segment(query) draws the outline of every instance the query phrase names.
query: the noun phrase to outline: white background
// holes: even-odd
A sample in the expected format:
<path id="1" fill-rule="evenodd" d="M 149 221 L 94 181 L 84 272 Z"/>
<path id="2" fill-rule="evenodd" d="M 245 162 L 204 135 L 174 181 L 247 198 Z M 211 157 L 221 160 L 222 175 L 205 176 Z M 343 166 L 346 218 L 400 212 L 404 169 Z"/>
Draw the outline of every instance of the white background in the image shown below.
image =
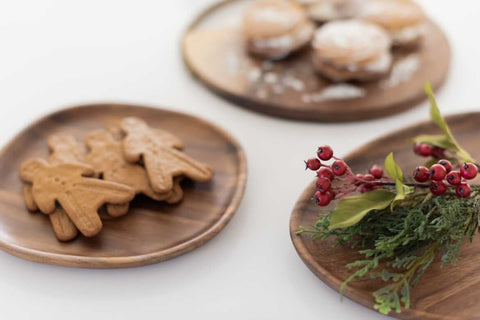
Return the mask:
<path id="1" fill-rule="evenodd" d="M 244 145 L 249 165 L 248 186 L 241 206 L 233 220 L 219 235 L 201 248 L 178 258 L 152 266 L 121 270 L 83 270 L 50 266 L 27 262 L 0 252 L 0 318 L 5 319 L 258 319 L 352 319 L 371 320 L 387 318 L 348 300 L 340 302 L 339 295 L 316 278 L 299 259 L 289 239 L 289 216 L 294 203 L 312 177 L 303 171 L 303 159 L 314 154 L 317 144 L 333 145 L 337 155 L 342 156 L 381 134 L 427 118 L 427 103 L 409 112 L 380 120 L 345 124 L 302 123 L 266 117 L 237 107 L 213 95 L 190 77 L 183 66 L 180 54 L 180 38 L 189 21 L 212 0 L 153 0 L 149 1 L 91 0 L 76 1 L 54 0 L 1 0 L 0 5 L 0 144 L 4 144 L 31 121 L 47 113 L 72 104 L 105 101 L 125 102 L 161 106 L 201 116 L 229 130 Z M 480 4 L 475 1 L 424 0 L 423 4 L 429 13 L 447 32 L 453 48 L 453 63 L 449 79 L 438 97 L 443 113 L 478 109 L 479 102 L 480 50 L 478 43 Z"/>

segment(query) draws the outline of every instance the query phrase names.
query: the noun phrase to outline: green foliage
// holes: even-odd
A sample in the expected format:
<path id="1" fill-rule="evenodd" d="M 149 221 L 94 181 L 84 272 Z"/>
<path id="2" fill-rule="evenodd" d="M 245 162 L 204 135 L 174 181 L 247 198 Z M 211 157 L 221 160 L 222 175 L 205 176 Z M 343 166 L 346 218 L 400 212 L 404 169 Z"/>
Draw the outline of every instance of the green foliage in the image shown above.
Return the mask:
<path id="1" fill-rule="evenodd" d="M 333 228 L 331 223 L 334 215 L 331 213 L 321 217 L 311 230 L 303 229 L 298 233 L 311 233 L 315 238 L 326 239 L 333 236 L 337 243 L 348 243 L 366 258 L 347 264 L 348 268 L 354 270 L 352 275 L 342 284 L 342 292 L 351 281 L 365 277 L 380 278 L 387 284 L 375 292 L 374 297 L 376 301 L 375 309 L 384 314 L 388 314 L 392 311 L 401 312 L 401 308 L 410 308 L 410 290 L 418 284 L 421 278 L 436 256 L 440 257 L 443 264 L 455 264 L 458 258 L 463 240 L 467 239 L 471 241 L 479 226 L 480 200 L 476 199 L 479 194 L 478 186 L 469 198 L 462 199 L 450 194 L 438 197 L 432 197 L 425 194 L 416 193 L 408 195 L 392 210 L 387 206 L 382 209 L 373 210 L 357 223 L 345 228 Z"/>
<path id="2" fill-rule="evenodd" d="M 395 194 L 387 190 L 380 189 L 382 190 L 376 190 L 355 196 L 346 197 L 340 200 L 332 214 L 330 222 L 330 228 L 345 228 L 353 225 L 357 223 L 371 211 L 376 209 L 379 210 L 386 208 L 390 205 L 395 197 Z"/>
<path id="3" fill-rule="evenodd" d="M 430 113 L 431 119 L 442 131 L 444 135 L 420 135 L 414 138 L 414 142 L 422 143 L 426 143 L 443 148 L 455 154 L 461 161 L 470 162 L 476 162 L 467 151 L 464 150 L 458 143 L 451 132 L 451 131 L 442 115 L 441 114 L 436 102 L 430 83 L 427 83 L 425 87 L 425 92 L 426 92 L 430 102 Z"/>
<path id="4" fill-rule="evenodd" d="M 404 199 L 407 194 L 413 192 L 414 188 L 407 186 L 403 183 L 403 173 L 400 167 L 394 159 L 393 153 L 390 153 L 386 158 L 384 164 L 385 168 L 391 179 L 395 182 L 396 190 L 396 195 L 393 201 L 394 202 Z M 393 205 L 395 203 L 392 203 L 392 207 Z"/>

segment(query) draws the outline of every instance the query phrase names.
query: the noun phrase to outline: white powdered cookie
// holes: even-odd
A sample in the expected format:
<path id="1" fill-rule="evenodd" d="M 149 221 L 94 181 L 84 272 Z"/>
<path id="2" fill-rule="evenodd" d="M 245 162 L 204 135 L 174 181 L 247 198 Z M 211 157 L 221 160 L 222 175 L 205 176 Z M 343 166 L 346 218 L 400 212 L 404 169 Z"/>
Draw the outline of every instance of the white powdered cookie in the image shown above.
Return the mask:
<path id="1" fill-rule="evenodd" d="M 392 39 L 394 45 L 399 46 L 410 46 L 418 44 L 424 36 L 426 29 L 425 23 L 426 19 L 425 13 L 419 5 L 413 1 L 409 0 L 368 0 L 362 7 L 359 16 L 360 18 L 378 25 L 388 31 Z"/>
<path id="2" fill-rule="evenodd" d="M 252 53 L 267 58 L 277 59 L 285 57 L 291 53 L 300 49 L 306 46 L 312 37 L 314 30 L 314 25 L 309 20 L 304 11 L 300 6 L 293 2 L 285 0 L 261 0 L 254 3 L 248 10 L 244 18 L 244 33 L 247 40 L 247 48 Z"/>
<path id="3" fill-rule="evenodd" d="M 328 78 L 335 81 L 358 80 L 369 80 L 378 78 L 388 72 L 391 66 L 392 60 L 392 56 L 390 52 L 391 41 L 388 35 L 384 30 L 377 26 L 360 20 L 346 20 L 327 23 L 316 31 L 312 45 L 314 50 L 313 57 L 314 63 L 318 71 Z"/>

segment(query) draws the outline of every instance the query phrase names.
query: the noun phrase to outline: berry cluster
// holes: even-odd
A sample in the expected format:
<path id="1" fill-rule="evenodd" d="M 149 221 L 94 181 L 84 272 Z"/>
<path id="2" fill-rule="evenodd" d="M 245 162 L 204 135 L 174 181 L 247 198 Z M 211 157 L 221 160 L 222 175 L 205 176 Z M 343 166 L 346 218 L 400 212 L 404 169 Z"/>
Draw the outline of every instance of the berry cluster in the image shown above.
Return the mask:
<path id="1" fill-rule="evenodd" d="M 353 192 L 360 192 L 362 193 L 386 187 L 391 187 L 395 186 L 394 182 L 388 178 L 384 178 L 384 173 L 382 168 L 377 165 L 373 165 L 366 174 L 354 174 L 350 167 L 346 164 L 344 160 L 334 157 L 333 149 L 329 146 L 320 146 L 317 151 L 317 157 L 309 159 L 305 161 L 306 169 L 316 171 L 317 175 L 316 186 L 317 190 L 314 195 L 314 199 L 319 206 L 327 206 L 332 200 L 341 198 Z M 471 195 L 472 189 L 470 185 L 467 181 L 475 178 L 478 173 L 478 169 L 477 165 L 472 163 L 454 164 L 446 159 L 442 159 L 428 168 L 424 166 L 419 166 L 414 170 L 413 177 L 416 182 L 407 184 L 417 188 L 429 189 L 433 195 L 441 195 L 446 193 L 450 188 L 454 188 L 457 196 L 464 198 Z M 446 157 L 447 150 L 427 144 L 415 144 L 414 151 L 416 154 L 427 157 L 440 158 Z"/>
<path id="2" fill-rule="evenodd" d="M 453 169 L 451 162 L 443 158 L 429 168 L 422 166 L 418 166 L 414 171 L 414 179 L 418 182 L 426 182 L 431 180 L 429 187 L 433 195 L 443 195 L 447 190 L 449 185 L 455 187 L 455 193 L 460 197 L 468 197 L 471 193 L 471 186 L 465 181 L 473 179 L 478 175 L 478 169 L 476 165 L 472 163 L 465 163 L 461 165 L 458 171 Z"/>
<path id="3" fill-rule="evenodd" d="M 314 199 L 319 206 L 326 206 L 334 199 L 338 199 L 348 194 L 356 191 L 365 192 L 383 187 L 377 183 L 384 181 L 383 176 L 383 169 L 376 165 L 372 166 L 367 174 L 354 174 L 349 166 L 341 159 L 334 157 L 332 148 L 329 146 L 320 146 L 317 151 L 317 157 L 309 159 L 305 161 L 306 169 L 312 170 L 317 172 L 316 186 L 317 190 L 314 195 Z M 333 181 L 342 182 L 337 186 L 332 186 Z M 333 160 L 330 164 L 324 163 Z"/>

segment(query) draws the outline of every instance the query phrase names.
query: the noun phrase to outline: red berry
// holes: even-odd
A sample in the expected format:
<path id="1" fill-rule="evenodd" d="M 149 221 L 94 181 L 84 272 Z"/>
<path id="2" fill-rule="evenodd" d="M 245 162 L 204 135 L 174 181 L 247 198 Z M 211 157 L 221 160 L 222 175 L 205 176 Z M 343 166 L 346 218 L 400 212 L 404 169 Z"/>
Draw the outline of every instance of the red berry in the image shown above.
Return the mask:
<path id="1" fill-rule="evenodd" d="M 478 169 L 476 165 L 472 163 L 465 163 L 461 166 L 460 171 L 462 177 L 468 180 L 474 179 L 477 175 L 478 171 Z"/>
<path id="2" fill-rule="evenodd" d="M 443 165 L 439 164 L 435 164 L 431 166 L 430 169 L 431 178 L 436 181 L 440 181 L 444 179 L 447 173 L 447 171 L 445 167 Z"/>
<path id="3" fill-rule="evenodd" d="M 421 144 L 419 143 L 415 143 L 414 146 L 414 153 L 418 155 L 420 155 L 420 150 Z"/>
<path id="4" fill-rule="evenodd" d="M 373 190 L 373 186 L 372 186 L 365 185 L 361 187 L 360 192 L 361 193 L 365 193 Z"/>
<path id="5" fill-rule="evenodd" d="M 462 198 L 469 197 L 471 193 L 471 188 L 469 184 L 465 183 L 460 183 L 456 188 L 456 192 L 457 196 L 462 197 Z"/>
<path id="6" fill-rule="evenodd" d="M 438 147 L 437 148 L 436 146 L 432 148 L 431 155 L 435 158 L 441 159 L 442 158 L 445 156 L 445 149 Z"/>
<path id="7" fill-rule="evenodd" d="M 317 175 L 317 177 L 321 178 L 322 177 L 329 179 L 331 182 L 334 178 L 334 174 L 331 168 L 327 167 L 322 167 L 318 170 Z"/>
<path id="8" fill-rule="evenodd" d="M 342 160 L 337 160 L 333 162 L 332 167 L 333 173 L 338 176 L 344 175 L 347 170 L 347 166 L 346 163 Z"/>
<path id="9" fill-rule="evenodd" d="M 363 176 L 363 180 L 366 181 L 374 181 L 375 179 L 375 177 L 371 174 L 366 174 Z M 364 184 L 370 186 L 373 184 L 367 183 Z"/>
<path id="10" fill-rule="evenodd" d="M 437 163 L 445 167 L 445 168 L 448 174 L 452 169 L 452 165 L 450 161 L 445 159 L 442 159 L 437 162 Z"/>
<path id="11" fill-rule="evenodd" d="M 330 189 L 331 183 L 331 182 L 328 178 L 322 177 L 321 177 L 317 179 L 316 184 L 317 189 L 322 192 L 326 192 Z"/>
<path id="12" fill-rule="evenodd" d="M 383 174 L 383 170 L 380 166 L 376 165 L 373 165 L 370 169 L 369 171 L 372 176 L 376 179 L 378 179 L 382 178 Z"/>
<path id="13" fill-rule="evenodd" d="M 430 177 L 429 169 L 423 166 L 418 166 L 414 171 L 414 179 L 418 182 L 426 182 Z"/>
<path id="14" fill-rule="evenodd" d="M 431 145 L 425 144 L 421 144 L 419 150 L 419 154 L 422 156 L 426 157 L 432 155 L 432 149 L 433 149 Z"/>
<path id="15" fill-rule="evenodd" d="M 334 200 L 336 196 L 335 192 L 331 190 L 329 190 L 325 193 L 330 197 L 330 200 Z"/>
<path id="16" fill-rule="evenodd" d="M 317 156 L 322 160 L 327 161 L 331 159 L 333 155 L 333 151 L 331 147 L 326 145 L 324 146 L 320 146 L 317 151 Z"/>
<path id="17" fill-rule="evenodd" d="M 318 191 L 314 194 L 314 198 L 318 206 L 327 206 L 331 201 L 331 195 L 327 193 L 323 193 L 319 191 Z"/>
<path id="18" fill-rule="evenodd" d="M 448 173 L 446 178 L 447 182 L 451 185 L 456 185 L 460 184 L 460 183 L 462 179 L 460 172 L 456 171 L 452 171 Z"/>
<path id="19" fill-rule="evenodd" d="M 435 195 L 441 195 L 445 193 L 447 189 L 447 187 L 444 182 L 440 181 L 433 181 L 430 185 L 430 191 Z"/>
<path id="20" fill-rule="evenodd" d="M 312 158 L 305 161 L 306 169 L 311 169 L 309 170 L 315 171 L 319 169 L 321 165 L 321 161 L 315 158 Z"/>

